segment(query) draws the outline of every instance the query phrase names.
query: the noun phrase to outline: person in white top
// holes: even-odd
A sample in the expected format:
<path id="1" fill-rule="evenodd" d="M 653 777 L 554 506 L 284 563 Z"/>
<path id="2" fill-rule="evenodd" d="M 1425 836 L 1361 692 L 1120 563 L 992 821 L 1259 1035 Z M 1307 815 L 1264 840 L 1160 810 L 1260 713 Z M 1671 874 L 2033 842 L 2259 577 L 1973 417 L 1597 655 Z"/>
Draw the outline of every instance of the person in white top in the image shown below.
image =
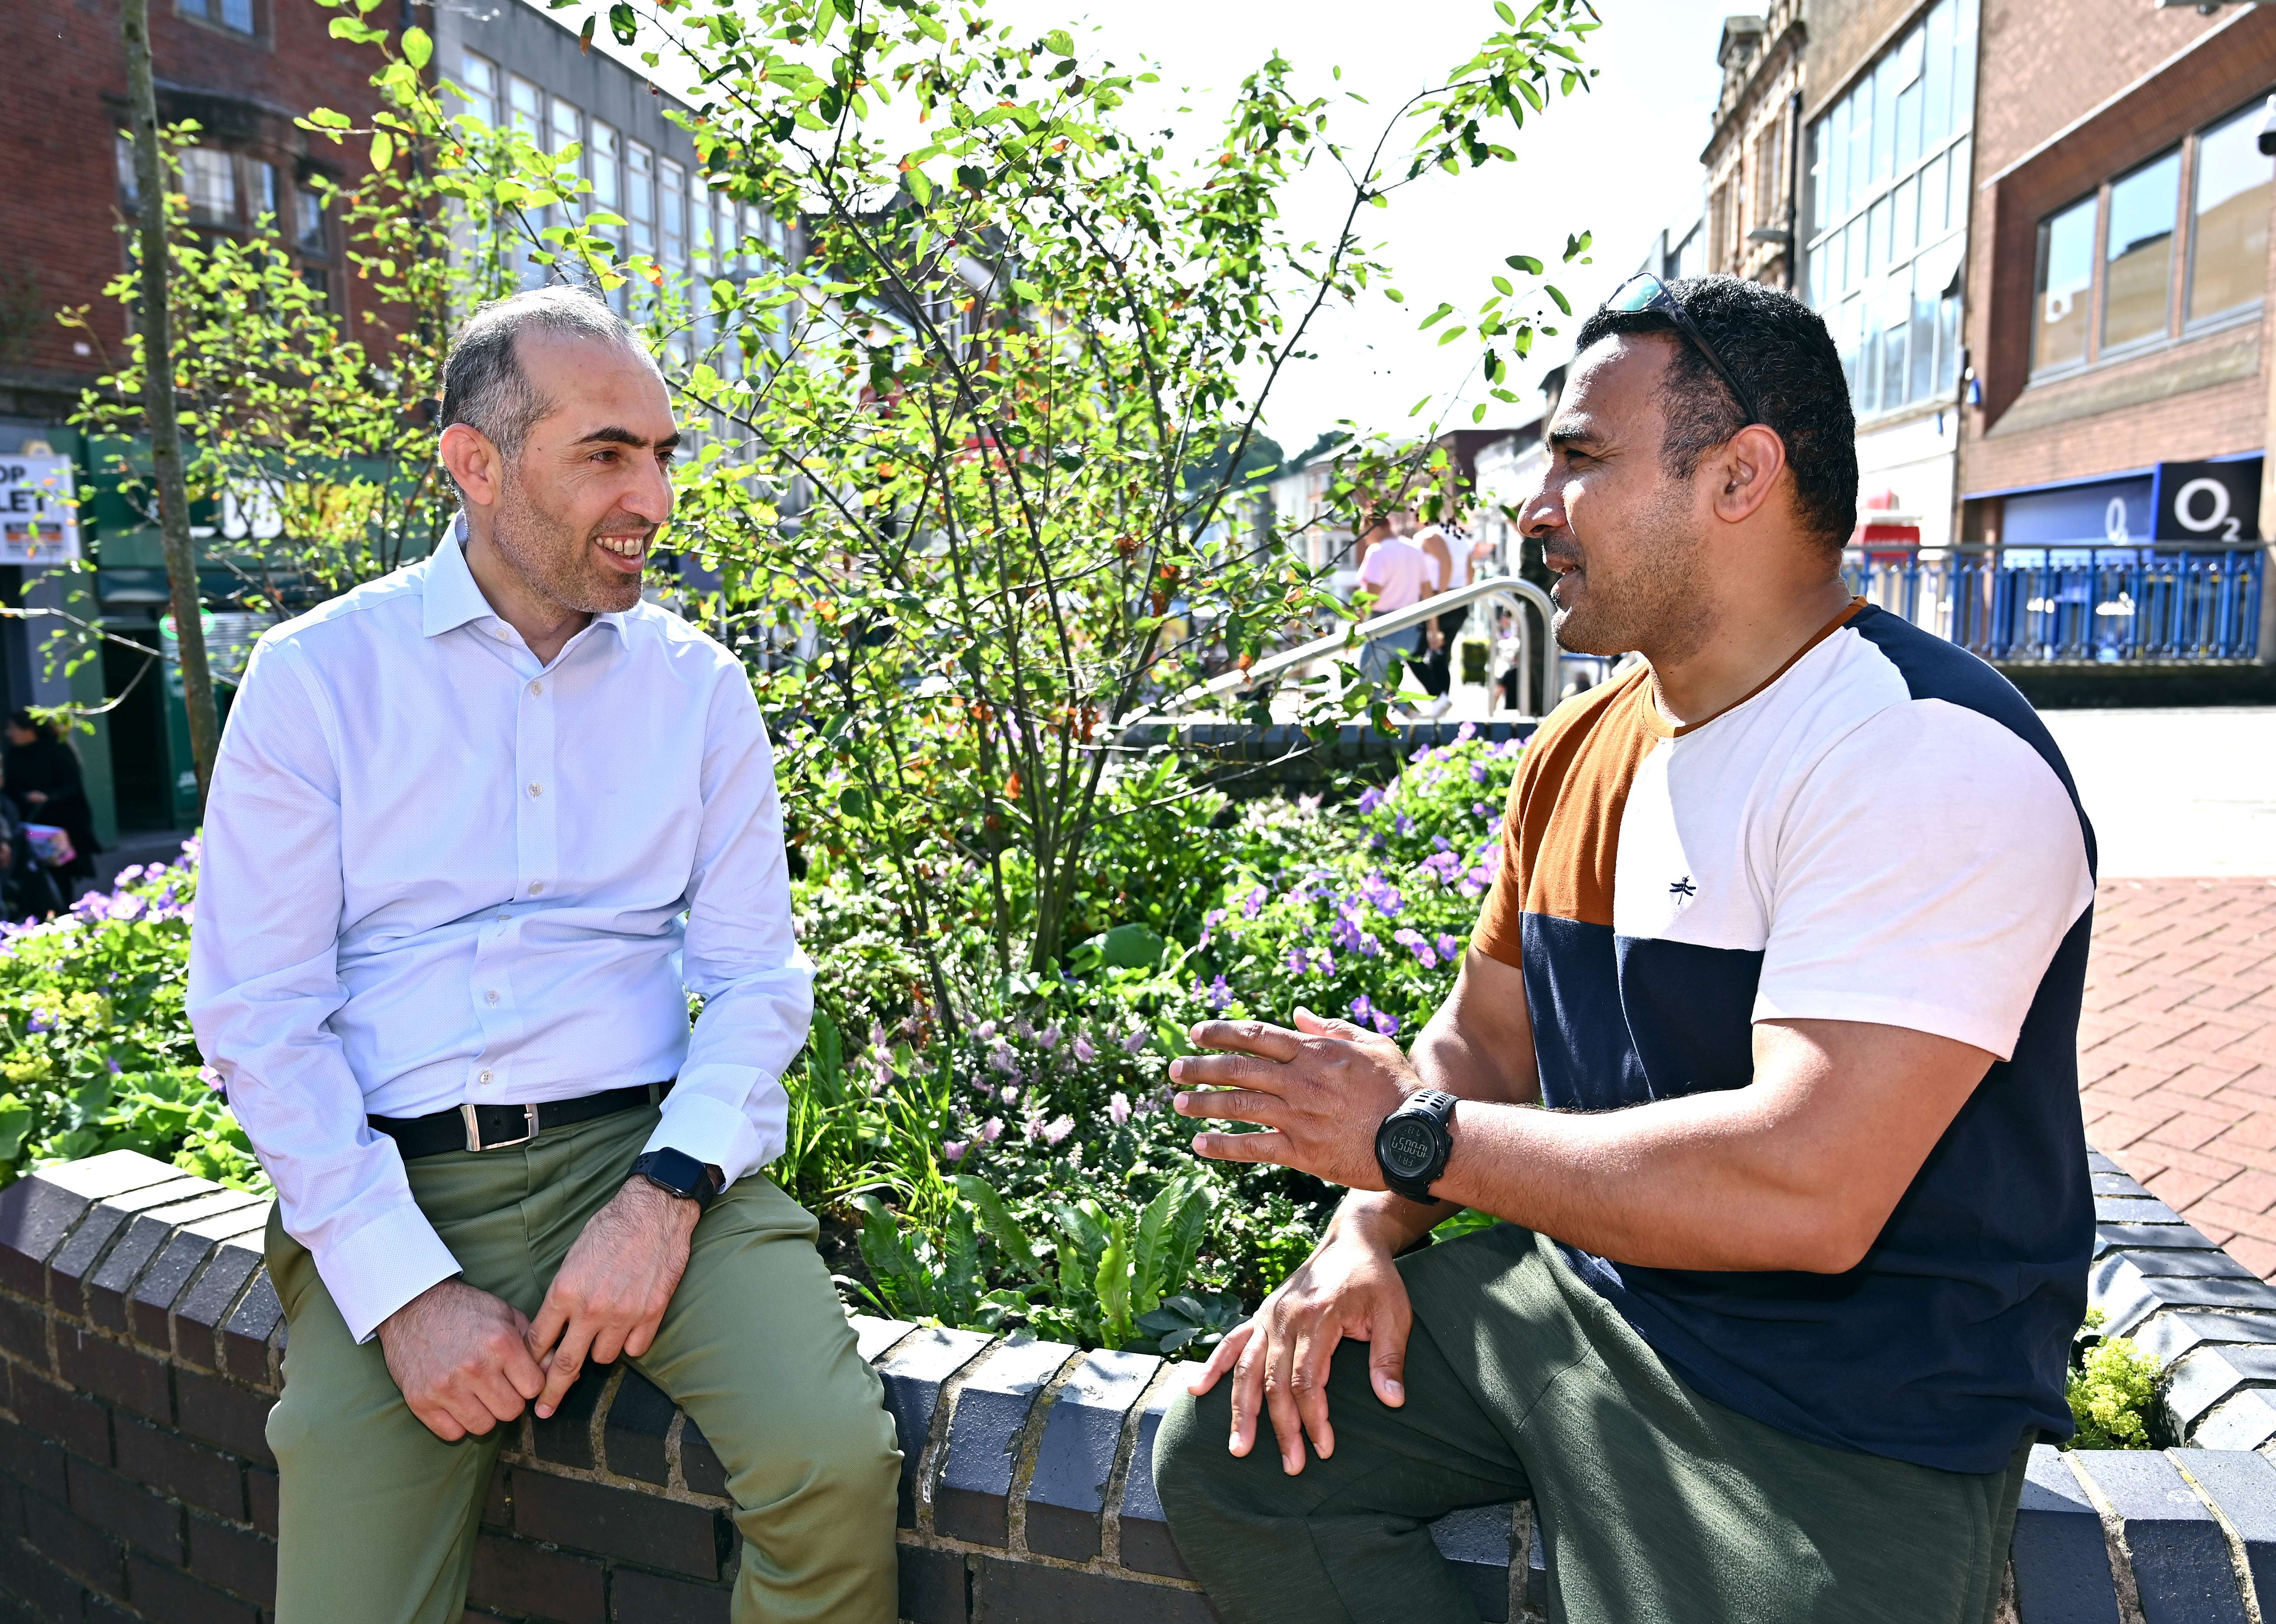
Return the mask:
<path id="1" fill-rule="evenodd" d="M 664 381 L 622 321 L 585 292 L 552 287 L 488 306 L 467 322 L 447 360 L 440 453 L 465 507 L 435 555 L 274 629 L 259 643 L 226 727 L 209 808 L 187 1004 L 201 1045 L 277 1189 L 267 1261 L 291 1326 L 283 1394 L 268 1424 L 280 1470 L 279 1623 L 459 1619 L 504 1423 L 553 1414 L 586 1363 L 625 1358 L 686 1407 L 723 1462 L 745 1539 L 733 1619 L 894 1619 L 895 1432 L 813 1243 L 816 1222 L 759 1172 L 785 1143 L 785 1071 L 806 1038 L 812 969 L 793 940 L 782 824 L 768 740 L 742 667 L 727 649 L 640 596 L 642 565 L 673 501 L 666 467 L 678 438 Z"/>

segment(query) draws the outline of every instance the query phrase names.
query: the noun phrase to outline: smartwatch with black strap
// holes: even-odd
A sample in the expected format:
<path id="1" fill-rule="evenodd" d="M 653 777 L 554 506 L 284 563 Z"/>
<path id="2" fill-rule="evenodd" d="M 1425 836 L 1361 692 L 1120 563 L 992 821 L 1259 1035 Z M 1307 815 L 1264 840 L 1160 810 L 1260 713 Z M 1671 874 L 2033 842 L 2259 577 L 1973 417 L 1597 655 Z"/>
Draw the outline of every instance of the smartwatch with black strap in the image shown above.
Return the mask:
<path id="1" fill-rule="evenodd" d="M 694 1201 L 701 1210 L 720 1192 L 720 1186 L 711 1168 L 682 1151 L 666 1149 L 645 1152 L 636 1158 L 631 1169 L 633 1176 L 641 1177 L 675 1197 Z"/>
<path id="2" fill-rule="evenodd" d="M 1437 1201 L 1430 1188 L 1444 1172 L 1453 1149 L 1452 1119 L 1459 1097 L 1442 1089 L 1422 1089 L 1410 1095 L 1382 1121 L 1375 1138 L 1376 1157 L 1388 1188 L 1407 1198 L 1424 1204 Z"/>

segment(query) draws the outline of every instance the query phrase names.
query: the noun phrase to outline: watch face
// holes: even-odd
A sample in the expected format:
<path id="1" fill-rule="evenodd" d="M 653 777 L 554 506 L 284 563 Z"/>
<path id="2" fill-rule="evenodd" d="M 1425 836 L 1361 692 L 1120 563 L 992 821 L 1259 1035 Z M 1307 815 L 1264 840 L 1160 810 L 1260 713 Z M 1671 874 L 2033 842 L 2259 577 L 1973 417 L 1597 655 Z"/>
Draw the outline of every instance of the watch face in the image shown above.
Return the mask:
<path id="1" fill-rule="evenodd" d="M 1423 1122 L 1409 1118 L 1395 1120 L 1385 1125 L 1381 1148 L 1385 1162 L 1401 1177 L 1415 1177 L 1428 1170 L 1437 1157 L 1438 1140 Z"/>

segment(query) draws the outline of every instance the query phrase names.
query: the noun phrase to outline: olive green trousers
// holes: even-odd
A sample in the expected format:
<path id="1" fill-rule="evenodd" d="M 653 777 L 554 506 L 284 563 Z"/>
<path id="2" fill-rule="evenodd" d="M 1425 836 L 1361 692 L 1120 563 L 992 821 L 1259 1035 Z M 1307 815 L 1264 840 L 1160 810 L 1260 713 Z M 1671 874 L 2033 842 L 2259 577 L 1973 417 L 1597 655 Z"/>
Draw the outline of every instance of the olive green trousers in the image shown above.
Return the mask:
<path id="1" fill-rule="evenodd" d="M 1178 1547 L 1225 1623 L 1476 1624 L 1478 1615 L 1426 1526 L 1447 1511 L 1531 1498 L 1548 1552 L 1550 1618 L 1596 1624 L 1988 1624 L 1996 1607 L 2029 1445 L 2026 1440 L 2004 1472 L 1968 1476 L 1821 1446 L 1774 1430 L 1688 1391 L 1616 1311 L 1585 1285 L 1546 1238 L 1506 1225 L 1409 1254 L 1399 1263 L 1415 1309 L 1401 1408 L 1385 1407 L 1370 1391 L 1366 1344 L 1339 1346 L 1327 1385 L 1336 1453 L 1286 1476 L 1267 1422 L 1248 1457 L 1229 1455 L 1229 1380 L 1199 1400 L 1180 1396 L 1157 1438 L 1155 1477 Z"/>
<path id="2" fill-rule="evenodd" d="M 685 1408 L 722 1461 L 743 1544 L 732 1613 L 736 1624 L 891 1624 L 896 1614 L 895 1513 L 899 1453 L 877 1377 L 864 1362 L 815 1245 L 816 1221 L 765 1177 L 751 1175 L 715 1201 L 695 1227 L 687 1269 L 649 1352 L 629 1362 Z M 355 1344 L 307 1253 L 272 1219 L 266 1243 L 271 1276 L 290 1321 L 283 1393 L 266 1428 L 281 1474 L 277 1624 L 457 1624 L 462 1614 L 484 1496 L 502 1444 L 520 1423 L 446 1444 L 413 1415 L 387 1370 L 378 1339 Z M 473 1284 L 533 1315 L 585 1222 L 618 1190 L 657 1119 L 650 1107 L 550 1131 L 527 1146 L 431 1156 L 407 1163 L 413 1195 Z"/>

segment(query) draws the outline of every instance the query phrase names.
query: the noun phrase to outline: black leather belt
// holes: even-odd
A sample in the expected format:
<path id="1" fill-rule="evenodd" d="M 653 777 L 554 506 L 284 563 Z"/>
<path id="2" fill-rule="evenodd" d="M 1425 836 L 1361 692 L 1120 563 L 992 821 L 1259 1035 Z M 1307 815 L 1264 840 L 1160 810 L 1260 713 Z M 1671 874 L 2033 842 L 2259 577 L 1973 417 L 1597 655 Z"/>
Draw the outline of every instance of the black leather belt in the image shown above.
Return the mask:
<path id="1" fill-rule="evenodd" d="M 368 1119 L 372 1128 L 396 1139 L 405 1160 L 458 1150 L 481 1151 L 526 1145 L 543 1132 L 631 1109 L 655 1104 L 671 1091 L 676 1079 L 656 1084 L 634 1085 L 572 1098 L 534 1104 L 463 1104 L 456 1108 L 407 1119 L 373 1115 Z"/>

